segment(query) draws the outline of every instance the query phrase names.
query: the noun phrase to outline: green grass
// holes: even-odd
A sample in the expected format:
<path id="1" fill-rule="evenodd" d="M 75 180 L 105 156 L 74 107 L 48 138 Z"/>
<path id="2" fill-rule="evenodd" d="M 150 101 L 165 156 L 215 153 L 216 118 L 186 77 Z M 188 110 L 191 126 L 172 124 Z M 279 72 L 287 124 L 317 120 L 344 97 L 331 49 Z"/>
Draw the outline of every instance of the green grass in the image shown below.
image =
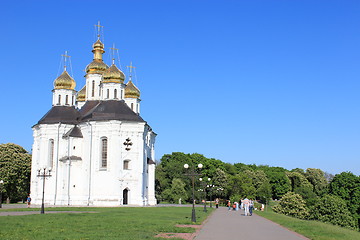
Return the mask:
<path id="1" fill-rule="evenodd" d="M 4 240 L 11 239 L 115 239 L 133 240 L 138 239 L 160 239 L 154 237 L 156 234 L 166 232 L 194 232 L 194 228 L 179 228 L 174 226 L 177 224 L 192 224 L 191 219 L 191 208 L 187 207 L 155 207 L 137 208 L 124 207 L 120 208 L 57 208 L 45 209 L 45 214 L 28 215 L 24 216 L 0 216 L 0 239 Z M 205 214 L 200 207 L 196 209 L 197 223 L 199 224 L 211 213 L 213 209 L 211 209 Z M 46 214 L 46 211 L 78 211 L 95 212 L 93 213 L 64 213 Z"/>
<path id="2" fill-rule="evenodd" d="M 353 240 L 360 239 L 360 232 L 353 230 L 351 230 L 330 224 L 317 221 L 303 220 L 287 216 L 273 212 L 270 207 L 266 211 L 262 212 L 258 211 L 254 212 L 257 214 L 281 225 L 306 237 L 315 240 Z"/>

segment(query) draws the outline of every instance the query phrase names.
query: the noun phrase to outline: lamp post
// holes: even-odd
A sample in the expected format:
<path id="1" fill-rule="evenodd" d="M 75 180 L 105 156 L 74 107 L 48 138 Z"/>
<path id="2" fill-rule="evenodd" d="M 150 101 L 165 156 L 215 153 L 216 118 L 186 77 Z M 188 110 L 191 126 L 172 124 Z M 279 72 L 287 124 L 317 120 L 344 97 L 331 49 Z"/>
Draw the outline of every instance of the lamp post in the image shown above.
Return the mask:
<path id="1" fill-rule="evenodd" d="M 194 195 L 195 195 L 194 191 L 195 187 L 195 176 L 197 176 L 202 175 L 197 173 L 196 172 L 194 167 L 193 167 L 189 170 L 190 172 L 184 175 L 191 177 L 192 181 L 192 222 L 196 222 L 195 207 L 195 200 Z M 197 165 L 198 169 L 200 169 L 204 166 L 201 163 Z M 187 169 L 189 168 L 189 166 L 188 164 L 184 164 L 184 168 Z"/>
<path id="2" fill-rule="evenodd" d="M 212 184 L 207 185 L 208 189 L 209 188 L 210 202 L 210 208 L 212 208 L 212 193 L 214 187 L 216 187 Z"/>
<path id="3" fill-rule="evenodd" d="M 49 168 L 43 167 L 42 169 L 38 169 L 38 172 L 37 177 L 39 177 L 43 179 L 43 188 L 42 199 L 41 212 L 39 213 L 43 214 L 45 213 L 44 210 L 44 197 L 45 185 L 45 181 L 46 177 L 51 177 L 51 168 Z"/>
<path id="4" fill-rule="evenodd" d="M 206 179 L 205 179 L 199 178 L 200 182 L 204 183 L 203 184 L 203 188 L 205 197 L 204 202 L 204 212 L 207 212 L 206 206 L 207 194 L 206 188 L 210 186 L 208 185 L 206 185 Z M 212 179 L 208 178 L 207 179 L 209 181 Z M 211 202 L 210 203 L 211 205 Z"/>
<path id="5" fill-rule="evenodd" d="M 2 193 L 4 181 L 2 180 L 0 180 L 0 208 L 2 208 Z"/>

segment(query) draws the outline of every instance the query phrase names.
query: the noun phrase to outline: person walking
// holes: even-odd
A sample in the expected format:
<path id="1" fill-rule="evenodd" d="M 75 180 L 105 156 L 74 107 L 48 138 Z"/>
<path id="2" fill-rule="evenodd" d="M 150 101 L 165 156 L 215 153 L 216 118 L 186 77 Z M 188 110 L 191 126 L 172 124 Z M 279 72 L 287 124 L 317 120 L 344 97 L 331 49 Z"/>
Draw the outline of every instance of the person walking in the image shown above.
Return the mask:
<path id="1" fill-rule="evenodd" d="M 218 208 L 219 204 L 219 200 L 220 199 L 216 198 L 215 201 L 216 208 Z"/>
<path id="2" fill-rule="evenodd" d="M 252 216 L 252 212 L 254 207 L 253 202 L 253 201 L 251 198 L 249 201 L 249 210 L 250 216 Z"/>
<path id="3" fill-rule="evenodd" d="M 227 203 L 228 209 L 228 211 L 231 211 L 231 201 L 229 199 Z"/>
<path id="4" fill-rule="evenodd" d="M 248 216 L 249 214 L 249 201 L 246 197 L 243 201 L 243 204 L 245 212 L 245 216 Z"/>
<path id="5" fill-rule="evenodd" d="M 26 201 L 27 203 L 27 208 L 30 208 L 31 202 L 31 198 L 29 194 Z"/>

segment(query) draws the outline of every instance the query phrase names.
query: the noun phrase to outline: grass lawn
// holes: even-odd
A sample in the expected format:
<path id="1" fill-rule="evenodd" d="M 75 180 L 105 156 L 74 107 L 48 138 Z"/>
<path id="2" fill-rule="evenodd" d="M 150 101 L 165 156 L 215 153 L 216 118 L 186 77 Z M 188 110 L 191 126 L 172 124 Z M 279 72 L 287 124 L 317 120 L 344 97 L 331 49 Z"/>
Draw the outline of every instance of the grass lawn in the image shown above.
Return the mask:
<path id="1" fill-rule="evenodd" d="M 179 228 L 174 226 L 177 224 L 192 224 L 191 219 L 191 207 L 148 207 L 142 208 L 138 207 L 134 208 L 129 207 L 109 208 L 88 208 L 49 208 L 45 209 L 45 214 L 28 215 L 22 216 L 0 216 L 0 239 L 4 240 L 11 239 L 79 239 L 83 240 L 88 239 L 122 239 L 126 240 L 145 239 L 161 239 L 153 237 L 157 234 L 165 232 L 194 232 L 193 228 Z M 199 207 L 196 210 L 197 223 L 199 224 L 214 210 L 209 208 L 207 213 L 203 213 L 203 208 Z M 78 211 L 95 212 L 93 213 L 62 213 L 46 214 L 46 211 Z"/>
<path id="2" fill-rule="evenodd" d="M 360 232 L 340 227 L 334 225 L 316 221 L 302 220 L 273 212 L 270 207 L 266 212 L 255 211 L 255 213 L 270 220 L 279 224 L 308 238 L 315 240 L 350 240 L 360 239 Z"/>

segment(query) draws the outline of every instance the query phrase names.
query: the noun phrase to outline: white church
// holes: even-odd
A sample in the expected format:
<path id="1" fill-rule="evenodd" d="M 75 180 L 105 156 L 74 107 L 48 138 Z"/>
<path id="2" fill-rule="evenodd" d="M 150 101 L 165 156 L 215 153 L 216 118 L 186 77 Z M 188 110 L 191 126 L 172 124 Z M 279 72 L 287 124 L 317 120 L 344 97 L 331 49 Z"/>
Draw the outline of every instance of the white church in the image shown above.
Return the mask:
<path id="1" fill-rule="evenodd" d="M 155 154 L 154 147 L 156 135 L 148 124 L 140 116 L 140 91 L 133 83 L 130 75 L 125 84 L 125 74 L 113 62 L 110 67 L 103 62 L 104 45 L 100 40 L 100 34 L 92 47 L 93 61 L 86 66 L 86 85 L 79 91 L 75 90 L 76 83 L 66 70 L 66 65 L 62 74 L 55 79 L 53 93 L 51 109 L 32 127 L 34 140 L 32 152 L 31 188 L 30 193 L 33 204 L 41 204 L 44 190 L 44 205 L 108 206 L 119 206 L 123 205 L 144 206 L 156 204 L 155 193 Z M 44 169 L 49 173 L 44 182 L 42 176 Z"/>

